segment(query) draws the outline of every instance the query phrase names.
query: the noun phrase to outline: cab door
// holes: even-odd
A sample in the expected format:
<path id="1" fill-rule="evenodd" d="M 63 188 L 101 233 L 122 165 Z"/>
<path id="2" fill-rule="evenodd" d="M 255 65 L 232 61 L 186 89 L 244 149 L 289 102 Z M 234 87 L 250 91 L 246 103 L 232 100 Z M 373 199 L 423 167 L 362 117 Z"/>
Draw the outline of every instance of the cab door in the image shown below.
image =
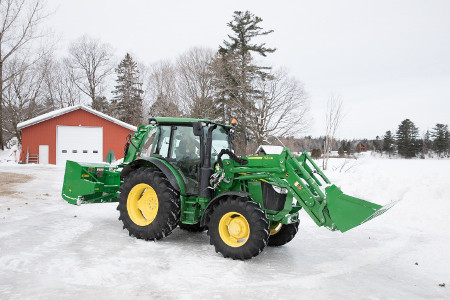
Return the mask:
<path id="1" fill-rule="evenodd" d="M 168 162 L 176 168 L 182 173 L 186 188 L 187 193 L 191 195 L 198 195 L 199 181 L 199 172 L 201 160 L 201 150 L 200 137 L 194 135 L 192 126 L 178 126 L 172 126 L 170 147 L 169 148 Z"/>

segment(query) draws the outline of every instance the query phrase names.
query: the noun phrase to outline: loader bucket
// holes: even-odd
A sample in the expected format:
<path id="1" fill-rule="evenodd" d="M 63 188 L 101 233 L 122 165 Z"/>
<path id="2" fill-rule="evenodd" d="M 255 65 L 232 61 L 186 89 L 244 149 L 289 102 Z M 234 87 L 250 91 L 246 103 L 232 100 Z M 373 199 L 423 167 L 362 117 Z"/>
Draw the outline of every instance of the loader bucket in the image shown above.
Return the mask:
<path id="1" fill-rule="evenodd" d="M 62 191 L 62 198 L 72 204 L 108 202 L 115 201 L 120 184 L 120 173 L 112 170 L 110 164 L 96 163 L 83 163 L 71 161 L 67 161 L 66 166 Z"/>
<path id="2" fill-rule="evenodd" d="M 344 194 L 339 188 L 334 185 L 325 188 L 326 194 L 327 206 L 331 220 L 336 228 L 342 232 L 347 231 L 362 224 L 363 223 L 372 219 L 382 214 L 392 207 L 396 203 L 392 203 L 383 207 L 377 204 Z"/>

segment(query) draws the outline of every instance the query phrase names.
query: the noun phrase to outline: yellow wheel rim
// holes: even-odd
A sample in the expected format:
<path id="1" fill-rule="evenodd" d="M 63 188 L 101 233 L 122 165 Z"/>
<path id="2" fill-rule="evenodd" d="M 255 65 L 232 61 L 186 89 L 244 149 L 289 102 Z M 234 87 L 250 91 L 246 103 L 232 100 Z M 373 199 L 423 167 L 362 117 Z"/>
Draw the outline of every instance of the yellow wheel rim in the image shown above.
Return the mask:
<path id="1" fill-rule="evenodd" d="M 142 183 L 134 186 L 131 190 L 128 195 L 127 202 L 127 210 L 130 217 L 132 221 L 136 224 L 140 226 L 147 226 L 153 222 L 157 215 L 159 204 L 157 195 L 155 191 L 151 186 L 147 184 Z"/>
<path id="2" fill-rule="evenodd" d="M 282 226 L 282 222 L 281 224 L 280 222 L 272 226 L 270 226 L 270 235 L 274 235 L 278 233 L 281 230 Z"/>
<path id="3" fill-rule="evenodd" d="M 236 212 L 229 212 L 222 216 L 219 222 L 219 234 L 224 243 L 231 247 L 240 247 L 244 245 L 247 241 L 250 235 L 250 228 L 248 222 L 245 217 L 241 214 Z"/>

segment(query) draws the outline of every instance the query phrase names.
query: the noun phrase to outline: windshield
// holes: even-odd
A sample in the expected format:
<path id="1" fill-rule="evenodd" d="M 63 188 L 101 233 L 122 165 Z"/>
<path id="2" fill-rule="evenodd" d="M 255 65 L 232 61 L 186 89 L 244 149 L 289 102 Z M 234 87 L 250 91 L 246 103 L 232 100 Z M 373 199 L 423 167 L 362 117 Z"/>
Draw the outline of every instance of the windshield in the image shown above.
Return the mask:
<path id="1" fill-rule="evenodd" d="M 218 126 L 213 132 L 212 137 L 211 159 L 211 164 L 213 165 L 217 162 L 217 157 L 222 149 L 227 149 L 231 150 L 229 142 L 229 137 L 227 132 L 222 126 Z M 224 155 L 223 154 L 222 159 L 229 159 L 228 155 Z M 205 134 L 207 131 L 207 127 L 205 127 Z"/>

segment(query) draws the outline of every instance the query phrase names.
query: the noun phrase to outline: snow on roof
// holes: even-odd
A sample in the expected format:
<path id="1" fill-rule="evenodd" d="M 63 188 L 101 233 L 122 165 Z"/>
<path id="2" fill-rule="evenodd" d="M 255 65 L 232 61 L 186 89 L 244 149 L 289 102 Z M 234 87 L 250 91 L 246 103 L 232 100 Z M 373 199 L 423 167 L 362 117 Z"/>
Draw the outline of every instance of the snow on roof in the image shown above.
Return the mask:
<path id="1" fill-rule="evenodd" d="M 268 145 L 260 145 L 256 151 L 256 153 L 259 153 L 261 149 L 262 150 L 267 154 L 280 154 L 283 150 L 284 149 L 282 146 Z"/>
<path id="2" fill-rule="evenodd" d="M 79 109 L 82 109 L 93 114 L 110 121 L 116 124 L 131 130 L 136 131 L 137 127 L 127 123 L 121 121 L 105 114 L 83 105 L 75 105 L 77 106 L 72 106 L 53 111 L 47 113 L 28 120 L 20 123 L 17 125 L 18 129 L 21 129 L 47 120 Z"/>

